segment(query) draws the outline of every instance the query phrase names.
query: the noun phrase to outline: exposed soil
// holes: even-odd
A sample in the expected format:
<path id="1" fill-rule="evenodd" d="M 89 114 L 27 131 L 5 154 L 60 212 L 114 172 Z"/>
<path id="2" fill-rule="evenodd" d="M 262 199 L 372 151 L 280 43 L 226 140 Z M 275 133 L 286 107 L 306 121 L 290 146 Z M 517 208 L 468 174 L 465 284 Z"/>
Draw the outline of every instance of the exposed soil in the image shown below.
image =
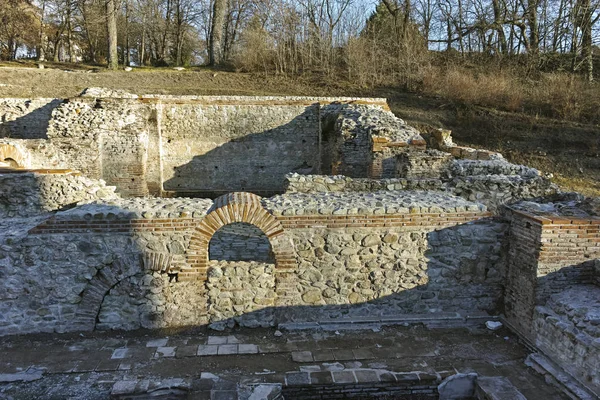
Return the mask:
<path id="1" fill-rule="evenodd" d="M 31 63 L 15 63 L 0 68 L 0 97 L 75 97 L 88 86 L 122 89 L 137 94 L 223 95 L 279 95 L 352 96 L 386 97 L 394 113 L 423 131 L 441 127 L 452 130 L 455 142 L 464 145 L 500 151 L 512 162 L 530 165 L 554 176 L 553 180 L 565 190 L 573 190 L 594 196 L 600 196 L 600 126 L 539 117 L 518 113 L 509 113 L 487 108 L 456 104 L 441 98 L 406 92 L 395 87 L 386 87 L 366 89 L 323 77 L 311 76 L 296 78 L 257 75 L 200 68 L 177 71 L 170 69 L 136 69 L 132 72 L 118 71 L 111 72 L 104 69 L 77 65 L 51 65 L 42 70 L 33 67 Z"/>

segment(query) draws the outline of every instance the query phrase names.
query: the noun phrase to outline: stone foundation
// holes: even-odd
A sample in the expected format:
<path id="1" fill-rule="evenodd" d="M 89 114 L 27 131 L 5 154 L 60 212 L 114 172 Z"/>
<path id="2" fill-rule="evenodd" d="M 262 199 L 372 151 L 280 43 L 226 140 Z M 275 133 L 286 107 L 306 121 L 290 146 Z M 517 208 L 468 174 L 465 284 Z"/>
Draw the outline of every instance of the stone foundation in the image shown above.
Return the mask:
<path id="1" fill-rule="evenodd" d="M 600 287 L 589 285 L 576 285 L 567 288 L 560 292 L 551 296 L 545 305 L 536 307 L 534 314 L 533 329 L 535 333 L 535 344 L 542 351 L 552 357 L 581 382 L 593 391 L 600 392 Z"/>

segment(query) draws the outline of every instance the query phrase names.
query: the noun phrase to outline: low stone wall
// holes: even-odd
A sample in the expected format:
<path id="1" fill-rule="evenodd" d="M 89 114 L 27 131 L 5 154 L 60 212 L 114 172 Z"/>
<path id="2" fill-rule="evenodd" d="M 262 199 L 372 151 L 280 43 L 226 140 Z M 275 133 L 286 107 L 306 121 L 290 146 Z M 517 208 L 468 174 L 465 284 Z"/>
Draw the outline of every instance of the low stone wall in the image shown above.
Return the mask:
<path id="1" fill-rule="evenodd" d="M 305 229 L 288 230 L 293 240 L 298 269 L 290 280 L 296 284 L 286 292 L 286 296 L 295 298 L 294 303 L 314 307 L 291 307 L 282 311 L 288 319 L 310 321 L 331 318 L 448 312 L 486 311 L 493 314 L 498 312 L 503 292 L 504 264 L 502 239 L 506 226 L 500 222 L 490 221 L 481 222 L 436 230 L 426 227 L 403 228 Z"/>
<path id="2" fill-rule="evenodd" d="M 535 333 L 535 343 L 538 348 L 557 362 L 566 370 L 594 392 L 600 393 L 600 327 L 597 322 L 600 315 L 600 288 L 592 285 L 575 285 L 551 296 L 545 305 L 536 307 L 534 315 L 533 326 Z"/>
<path id="3" fill-rule="evenodd" d="M 453 194 L 460 196 L 471 201 L 475 201 L 480 202 L 486 205 L 490 211 L 498 212 L 502 206 L 526 199 L 538 198 L 556 193 L 558 188 L 548 180 L 542 177 L 536 177 L 529 179 L 524 178 L 520 176 L 492 175 L 486 176 L 474 176 L 456 177 L 448 184 Z"/>
<path id="4" fill-rule="evenodd" d="M 449 191 L 468 200 L 480 202 L 486 205 L 491 212 L 498 212 L 503 205 L 514 203 L 521 200 L 543 197 L 554 194 L 559 191 L 558 187 L 545 178 L 535 169 L 520 165 L 512 164 L 502 160 L 457 160 L 452 162 L 446 172 L 445 180 Z"/>
<path id="5" fill-rule="evenodd" d="M 262 200 L 262 205 L 276 216 L 290 216 L 331 215 L 335 216 L 378 215 L 391 214 L 390 218 L 398 217 L 400 219 L 408 217 L 404 214 L 432 214 L 433 219 L 444 213 L 462 213 L 466 212 L 485 213 L 487 208 L 482 204 L 471 202 L 455 196 L 440 192 L 410 191 L 406 190 L 392 191 L 382 191 L 371 192 L 335 192 L 291 193 L 275 196 Z"/>
<path id="6" fill-rule="evenodd" d="M 353 178 L 340 175 L 327 176 L 321 175 L 311 175 L 289 174 L 286 177 L 287 182 L 286 189 L 286 193 L 306 193 L 329 192 L 370 192 L 386 190 L 442 190 L 442 181 L 438 179 L 406 179 L 398 178 L 382 179 L 360 178 Z"/>
<path id="7" fill-rule="evenodd" d="M 385 190 L 417 190 L 442 191 L 456 195 L 470 201 L 484 204 L 490 212 L 499 213 L 503 205 L 515 203 L 520 200 L 538 198 L 559 193 L 558 187 L 542 176 L 537 170 L 520 165 L 512 164 L 502 160 L 452 160 L 451 154 L 433 150 L 425 151 L 409 151 L 396 156 L 397 170 L 394 175 L 402 178 L 375 179 L 369 178 L 354 178 L 341 175 L 330 176 L 290 174 L 286 176 L 287 181 L 286 192 L 291 193 L 350 192 L 373 192 Z"/>
<path id="8" fill-rule="evenodd" d="M 540 172 L 533 168 L 517 164 L 513 164 L 503 160 L 457 160 L 450 164 L 449 171 L 450 177 L 459 176 L 476 176 L 499 175 L 504 175 L 508 176 L 517 175 L 526 178 L 534 178 L 540 176 Z"/>
<path id="9" fill-rule="evenodd" d="M 24 172 L 15 171 L 11 173 L 0 173 L 0 218 L 29 217 L 42 213 L 46 213 L 68 207 L 72 207 L 80 202 L 87 202 L 100 199 L 105 200 L 116 199 L 115 187 L 105 186 L 104 182 L 90 179 L 73 172 L 42 173 Z"/>

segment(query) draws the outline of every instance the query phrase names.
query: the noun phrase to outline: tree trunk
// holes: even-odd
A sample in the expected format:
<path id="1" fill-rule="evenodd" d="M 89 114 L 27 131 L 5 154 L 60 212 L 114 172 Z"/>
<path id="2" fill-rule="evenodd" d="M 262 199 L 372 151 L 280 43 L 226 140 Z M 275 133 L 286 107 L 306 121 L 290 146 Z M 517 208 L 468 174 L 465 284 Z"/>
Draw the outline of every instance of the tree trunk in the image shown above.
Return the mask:
<path id="1" fill-rule="evenodd" d="M 39 41 L 37 52 L 37 60 L 41 62 L 45 61 L 45 50 L 46 36 L 44 28 L 44 21 L 46 4 L 45 0 L 41 2 L 40 18 L 40 22 Z"/>
<path id="2" fill-rule="evenodd" d="M 226 0 L 214 0 L 213 15 L 211 30 L 209 49 L 209 65 L 213 66 L 221 64 L 223 61 L 223 51 L 222 47 L 223 34 L 227 4 Z"/>
<path id="3" fill-rule="evenodd" d="M 582 34 L 582 54 L 586 77 L 589 82 L 593 82 L 593 49 L 592 26 L 593 25 L 592 18 L 592 11 L 591 0 L 581 0 L 581 5 L 579 10 L 581 14 L 580 27 Z"/>
<path id="4" fill-rule="evenodd" d="M 70 0 L 68 0 L 66 4 L 67 8 L 67 12 L 66 16 L 67 20 L 67 46 L 69 54 L 69 63 L 75 63 L 76 61 L 74 50 L 72 34 L 72 5 Z"/>
<path id="5" fill-rule="evenodd" d="M 123 55 L 123 62 L 125 66 L 130 66 L 130 52 L 129 29 L 129 0 L 125 0 L 125 43 Z"/>
<path id="6" fill-rule="evenodd" d="M 106 0 L 107 31 L 108 39 L 108 69 L 115 70 L 118 68 L 118 60 L 117 37 L 117 20 L 116 13 L 115 0 Z"/>
<path id="7" fill-rule="evenodd" d="M 537 8 L 539 0 L 529 0 L 528 8 L 527 13 L 527 17 L 529 28 L 529 46 L 528 51 L 532 54 L 537 54 L 539 51 L 539 40 L 538 21 Z"/>
<path id="8" fill-rule="evenodd" d="M 498 46 L 500 54 L 508 54 L 507 43 L 506 38 L 503 26 L 504 20 L 502 15 L 502 11 L 500 7 L 499 0 L 492 0 L 492 3 L 494 15 L 494 22 L 495 28 L 498 34 Z"/>

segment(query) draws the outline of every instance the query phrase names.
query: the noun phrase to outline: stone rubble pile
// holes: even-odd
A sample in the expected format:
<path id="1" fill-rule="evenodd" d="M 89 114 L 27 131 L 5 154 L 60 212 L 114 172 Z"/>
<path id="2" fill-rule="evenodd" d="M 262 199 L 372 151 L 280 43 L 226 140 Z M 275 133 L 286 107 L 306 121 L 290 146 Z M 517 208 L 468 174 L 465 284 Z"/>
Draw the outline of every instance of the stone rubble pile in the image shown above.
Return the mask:
<path id="1" fill-rule="evenodd" d="M 388 138 L 393 142 L 403 142 L 408 143 L 415 139 L 422 140 L 420 133 L 414 128 L 408 125 L 401 119 L 397 117 L 390 111 L 366 105 L 355 104 L 337 106 L 333 105 L 325 108 L 323 114 L 334 112 L 339 113 L 337 130 L 338 128 L 345 137 L 362 137 L 369 138 L 372 136 L 380 136 Z"/>
<path id="2" fill-rule="evenodd" d="M 517 175 L 523 178 L 533 178 L 538 177 L 541 175 L 539 171 L 533 168 L 522 165 L 513 164 L 502 160 L 456 160 L 448 167 L 448 173 L 450 177 L 461 176 L 476 176 L 499 175 L 505 175 L 510 176 Z"/>

